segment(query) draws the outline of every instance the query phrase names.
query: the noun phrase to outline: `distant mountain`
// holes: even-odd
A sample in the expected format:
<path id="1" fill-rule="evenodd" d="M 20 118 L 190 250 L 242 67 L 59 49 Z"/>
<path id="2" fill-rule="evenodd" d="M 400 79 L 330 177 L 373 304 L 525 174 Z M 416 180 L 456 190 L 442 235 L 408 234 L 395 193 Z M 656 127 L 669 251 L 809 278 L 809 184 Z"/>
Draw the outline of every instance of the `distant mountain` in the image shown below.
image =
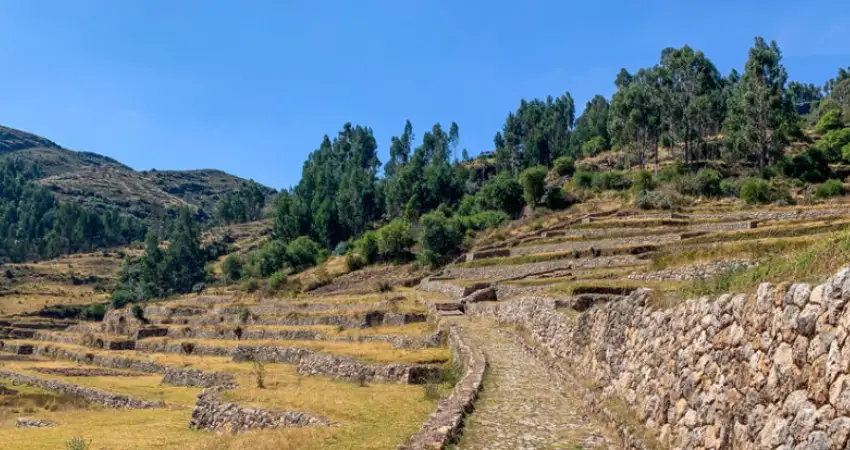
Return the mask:
<path id="1" fill-rule="evenodd" d="M 218 170 L 210 169 L 191 170 L 137 171 L 111 158 L 94 153 L 69 150 L 44 137 L 0 125 L 0 158 L 18 158 L 40 165 L 44 177 L 38 181 L 50 189 L 62 200 L 75 201 L 99 208 L 116 207 L 140 217 L 147 217 L 155 207 L 192 206 L 203 209 L 207 214 L 211 214 L 215 205 L 224 194 L 237 188 L 248 180 Z M 266 188 L 269 195 L 275 194 L 273 189 Z"/>

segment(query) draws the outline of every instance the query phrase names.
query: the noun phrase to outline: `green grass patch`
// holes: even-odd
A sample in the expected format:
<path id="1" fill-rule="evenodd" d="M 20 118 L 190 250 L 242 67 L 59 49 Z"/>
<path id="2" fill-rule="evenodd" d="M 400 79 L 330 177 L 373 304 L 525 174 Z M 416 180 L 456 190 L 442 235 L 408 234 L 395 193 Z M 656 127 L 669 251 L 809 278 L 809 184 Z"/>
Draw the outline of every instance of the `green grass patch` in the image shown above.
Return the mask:
<path id="1" fill-rule="evenodd" d="M 796 251 L 804 249 L 821 240 L 828 239 L 828 235 L 814 235 L 783 238 L 770 238 L 753 240 L 715 243 L 685 246 L 681 245 L 670 245 L 651 255 L 650 270 L 658 270 L 690 264 L 736 258 L 749 259 L 757 259 L 770 254 L 778 254 Z"/>

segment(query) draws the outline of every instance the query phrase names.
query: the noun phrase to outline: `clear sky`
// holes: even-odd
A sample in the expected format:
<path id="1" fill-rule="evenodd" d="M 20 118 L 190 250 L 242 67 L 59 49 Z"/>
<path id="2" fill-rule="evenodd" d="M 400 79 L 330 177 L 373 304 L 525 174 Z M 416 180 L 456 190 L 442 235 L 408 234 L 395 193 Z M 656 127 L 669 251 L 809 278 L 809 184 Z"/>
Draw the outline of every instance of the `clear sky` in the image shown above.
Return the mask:
<path id="1" fill-rule="evenodd" d="M 461 144 L 473 153 L 492 147 L 492 137 L 521 99 L 572 92 L 579 110 L 596 93 L 611 95 L 616 71 L 654 65 L 663 47 L 689 45 L 704 51 L 725 74 L 733 67 L 742 68 L 754 35 L 779 41 L 791 79 L 821 84 L 850 62 L 850 2 L 842 0 L 590 1 L 443 1 L 84 0 L 0 1 L 0 40 L 3 49 L 0 76 L 0 124 L 38 133 L 72 149 L 92 151 L 111 156 L 137 169 L 217 168 L 279 188 L 297 183 L 305 156 L 319 145 L 324 134 L 334 135 L 346 121 L 373 127 L 385 162 L 391 136 L 401 133 L 405 119 L 411 120 L 419 138 L 434 122 L 460 124 Z"/>

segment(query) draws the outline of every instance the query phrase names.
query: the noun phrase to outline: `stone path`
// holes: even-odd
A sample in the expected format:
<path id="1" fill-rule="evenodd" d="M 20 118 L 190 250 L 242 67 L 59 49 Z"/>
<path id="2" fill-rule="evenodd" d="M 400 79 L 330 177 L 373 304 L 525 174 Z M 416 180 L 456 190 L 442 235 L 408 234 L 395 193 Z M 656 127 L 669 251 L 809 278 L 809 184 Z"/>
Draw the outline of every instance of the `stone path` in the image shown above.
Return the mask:
<path id="1" fill-rule="evenodd" d="M 553 385 L 549 373 L 542 364 L 524 350 L 511 337 L 501 333 L 490 323 L 477 320 L 460 319 L 462 324 L 476 344 L 482 349 L 488 360 L 488 371 L 485 377 L 484 390 L 466 427 L 459 448 L 465 450 L 588 449 L 606 449 L 619 447 L 610 432 L 583 413 L 579 399 L 568 392 L 561 392 Z"/>

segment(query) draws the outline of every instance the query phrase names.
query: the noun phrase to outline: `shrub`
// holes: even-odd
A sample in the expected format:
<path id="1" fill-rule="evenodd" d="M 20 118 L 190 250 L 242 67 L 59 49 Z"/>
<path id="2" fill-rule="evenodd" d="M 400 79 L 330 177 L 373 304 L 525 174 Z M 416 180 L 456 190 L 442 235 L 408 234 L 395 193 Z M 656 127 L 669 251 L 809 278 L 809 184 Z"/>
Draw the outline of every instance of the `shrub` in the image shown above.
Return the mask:
<path id="1" fill-rule="evenodd" d="M 526 205 L 533 207 L 539 204 L 545 192 L 545 182 L 548 171 L 544 166 L 537 166 L 526 169 L 520 176 L 520 182 L 523 188 L 523 195 Z"/>
<path id="2" fill-rule="evenodd" d="M 674 182 L 680 179 L 687 171 L 684 165 L 680 162 L 676 162 L 676 163 L 665 166 L 660 169 L 657 176 L 658 180 L 665 183 Z"/>
<path id="3" fill-rule="evenodd" d="M 636 192 L 644 192 L 654 190 L 656 186 L 652 173 L 646 170 L 639 170 L 633 174 L 632 179 L 632 189 Z"/>
<path id="4" fill-rule="evenodd" d="M 349 252 L 346 256 L 345 262 L 347 267 L 349 271 L 355 271 L 361 269 L 367 265 L 365 258 L 358 253 L 353 252 Z"/>
<path id="5" fill-rule="evenodd" d="M 827 133 L 815 144 L 815 147 L 824 153 L 828 161 L 833 162 L 842 159 L 846 162 L 850 162 L 850 152 L 845 153 L 843 147 L 847 146 L 850 142 L 850 128 L 846 128 L 839 130 L 834 130 Z"/>
<path id="6" fill-rule="evenodd" d="M 826 156 L 823 151 L 817 148 L 811 148 L 797 155 L 793 156 L 789 161 L 786 159 L 782 167 L 782 171 L 786 176 L 812 183 L 822 182 L 828 179 L 831 174 L 831 170 Z"/>
<path id="7" fill-rule="evenodd" d="M 740 189 L 740 197 L 746 204 L 766 204 L 771 203 L 788 204 L 792 204 L 793 200 L 790 194 L 789 187 L 780 181 L 775 181 L 770 183 L 762 179 L 751 178 L 744 181 Z"/>
<path id="8" fill-rule="evenodd" d="M 263 362 L 254 360 L 252 364 L 252 368 L 251 372 L 255 379 L 256 388 L 265 389 L 265 367 Z"/>
<path id="9" fill-rule="evenodd" d="M 240 323 L 245 324 L 247 323 L 249 318 L 250 318 L 250 312 L 248 308 L 244 307 L 239 310 L 239 317 Z"/>
<path id="10" fill-rule="evenodd" d="M 606 144 L 604 139 L 600 136 L 595 136 L 583 144 L 581 148 L 582 154 L 586 157 L 591 157 L 596 155 L 600 153 L 606 149 Z"/>
<path id="11" fill-rule="evenodd" d="M 106 311 L 106 306 L 103 304 L 92 304 L 85 309 L 82 314 L 83 319 L 87 320 L 102 321 L 105 315 Z"/>
<path id="12" fill-rule="evenodd" d="M 136 303 L 134 303 L 131 307 L 132 316 L 141 321 L 145 321 L 144 312 L 144 310 L 142 306 Z"/>
<path id="13" fill-rule="evenodd" d="M 565 156 L 561 156 L 563 157 L 556 158 L 553 164 L 553 169 L 555 173 L 559 176 L 565 176 L 574 174 L 575 168 L 573 159 Z"/>
<path id="14" fill-rule="evenodd" d="M 628 189 L 631 185 L 631 180 L 624 173 L 616 171 L 607 171 L 603 172 L 598 172 L 594 174 L 592 184 L 593 188 L 601 190 L 623 190 Z"/>
<path id="15" fill-rule="evenodd" d="M 401 260 L 406 259 L 410 252 L 410 248 L 414 245 L 415 241 L 410 223 L 403 219 L 395 219 L 377 231 L 378 239 L 378 250 L 380 255 L 387 260 Z"/>
<path id="16" fill-rule="evenodd" d="M 65 443 L 65 450 L 89 450 L 89 442 L 85 440 L 82 436 L 78 436 L 73 438 Z"/>
<path id="17" fill-rule="evenodd" d="M 393 285 L 386 281 L 379 281 L 376 286 L 376 291 L 380 293 L 385 293 L 392 292 L 394 289 Z"/>
<path id="18" fill-rule="evenodd" d="M 478 205 L 478 210 L 500 210 L 512 217 L 519 217 L 525 204 L 523 197 L 523 186 L 509 174 L 503 172 L 485 183 L 476 197 Z M 463 203 L 460 208 L 463 209 Z"/>
<path id="19" fill-rule="evenodd" d="M 287 285 L 288 279 L 287 275 L 283 271 L 278 271 L 271 275 L 268 280 L 268 287 L 270 291 L 274 292 L 278 291 Z"/>
<path id="20" fill-rule="evenodd" d="M 725 196 L 735 197 L 739 196 L 741 186 L 744 180 L 739 178 L 732 178 L 730 179 L 726 179 L 721 181 L 720 186 L 721 194 Z"/>
<path id="21" fill-rule="evenodd" d="M 251 252 L 248 258 L 248 263 L 251 273 L 257 276 L 263 277 L 267 277 L 281 269 L 285 265 L 287 258 L 287 246 L 277 240 L 273 240 L 267 242 L 261 247 Z"/>
<path id="22" fill-rule="evenodd" d="M 455 253 L 462 242 L 464 237 L 456 221 L 450 219 L 438 212 L 433 212 L 423 215 L 420 219 L 420 242 L 421 250 L 420 257 L 425 263 L 435 266 L 441 263 L 449 256 Z"/>
<path id="23" fill-rule="evenodd" d="M 255 278 L 250 278 L 243 281 L 241 288 L 243 292 L 251 293 L 256 292 L 259 288 L 259 283 Z"/>
<path id="24" fill-rule="evenodd" d="M 592 187 L 594 177 L 594 173 L 589 171 L 577 171 L 573 179 L 574 184 L 576 187 L 588 189 Z"/>
<path id="25" fill-rule="evenodd" d="M 818 198 L 829 198 L 834 197 L 841 196 L 845 195 L 845 186 L 840 180 L 831 179 L 819 185 L 815 189 L 815 196 Z"/>
<path id="26" fill-rule="evenodd" d="M 364 258 L 364 259 L 368 265 L 376 261 L 379 254 L 378 239 L 378 235 L 373 231 L 368 231 L 361 236 L 354 244 L 354 251 Z"/>
<path id="27" fill-rule="evenodd" d="M 564 189 L 558 186 L 547 186 L 542 201 L 546 207 L 552 210 L 560 210 L 569 207 L 573 203 L 573 199 L 567 195 Z"/>
<path id="28" fill-rule="evenodd" d="M 117 309 L 123 308 L 124 306 L 137 300 L 137 295 L 133 292 L 129 290 L 125 289 L 117 289 L 112 293 L 110 301 L 112 308 Z"/>
<path id="29" fill-rule="evenodd" d="M 464 228 L 478 231 L 481 230 L 498 227 L 508 222 L 510 219 L 507 214 L 501 211 L 485 211 L 469 216 L 459 216 L 458 219 L 460 221 Z"/>
<path id="30" fill-rule="evenodd" d="M 710 168 L 706 168 L 699 170 L 696 174 L 690 175 L 684 175 L 677 180 L 680 192 L 687 195 L 713 197 L 723 194 L 720 187 L 722 177 L 718 171 Z"/>
<path id="31" fill-rule="evenodd" d="M 234 254 L 227 256 L 223 262 L 221 268 L 227 282 L 234 282 L 241 279 L 244 265 L 242 258 Z"/>
<path id="32" fill-rule="evenodd" d="M 320 256 L 320 246 L 306 236 L 301 236 L 290 242 L 286 249 L 286 262 L 297 272 L 307 269 L 316 265 Z"/>
<path id="33" fill-rule="evenodd" d="M 688 202 L 686 198 L 682 196 L 669 186 L 666 186 L 654 191 L 644 191 L 638 192 L 635 196 L 635 206 L 641 209 L 659 209 L 666 210 L 677 209 L 686 206 Z"/>
<path id="34" fill-rule="evenodd" d="M 831 131 L 840 129 L 844 127 L 841 110 L 836 108 L 835 110 L 831 110 L 824 114 L 818 121 L 815 127 L 815 130 L 822 135 Z"/>

